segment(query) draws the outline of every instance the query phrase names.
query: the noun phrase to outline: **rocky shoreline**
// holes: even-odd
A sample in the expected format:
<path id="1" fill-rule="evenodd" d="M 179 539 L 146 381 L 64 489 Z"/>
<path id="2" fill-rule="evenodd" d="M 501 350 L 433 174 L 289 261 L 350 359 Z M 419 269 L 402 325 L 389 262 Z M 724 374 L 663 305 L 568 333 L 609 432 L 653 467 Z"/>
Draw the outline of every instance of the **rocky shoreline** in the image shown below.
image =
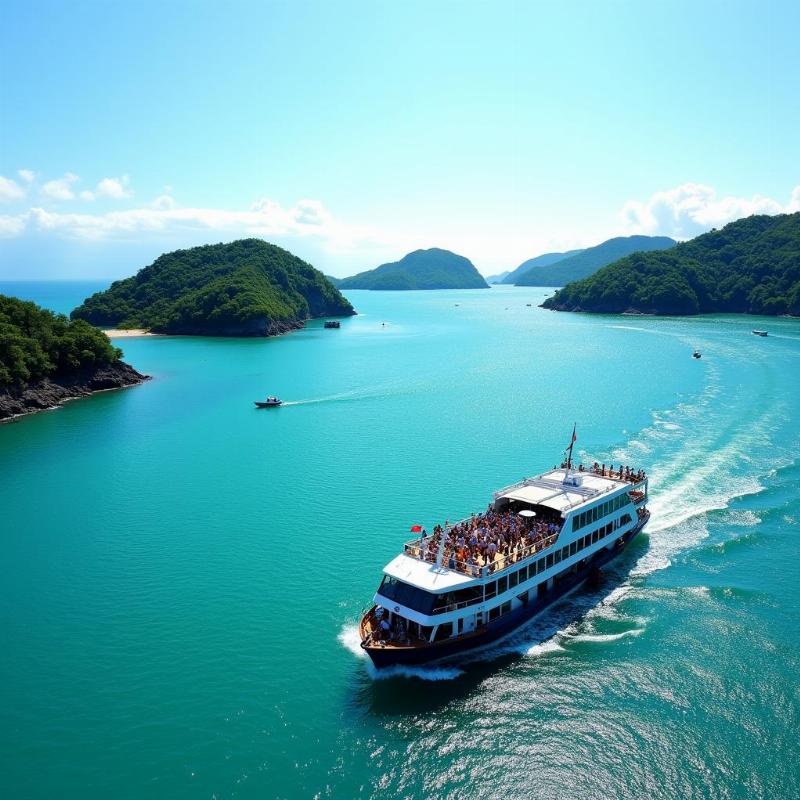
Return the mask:
<path id="1" fill-rule="evenodd" d="M 142 374 L 126 363 L 119 361 L 91 370 L 85 370 L 69 376 L 54 376 L 27 386 L 22 390 L 0 389 L 0 421 L 56 407 L 68 400 L 89 396 L 97 392 L 123 388 L 140 384 L 151 378 Z"/>

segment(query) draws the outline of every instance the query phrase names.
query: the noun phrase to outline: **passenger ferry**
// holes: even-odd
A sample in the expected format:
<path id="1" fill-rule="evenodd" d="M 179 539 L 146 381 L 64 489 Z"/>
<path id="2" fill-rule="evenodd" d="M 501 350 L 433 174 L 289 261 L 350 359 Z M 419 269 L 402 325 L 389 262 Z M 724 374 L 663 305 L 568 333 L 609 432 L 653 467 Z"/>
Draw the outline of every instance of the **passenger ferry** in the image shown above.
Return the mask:
<path id="1" fill-rule="evenodd" d="M 437 526 L 432 537 L 422 534 L 404 545 L 403 552 L 385 566 L 383 579 L 374 596 L 374 604 L 363 616 L 360 625 L 361 646 L 377 667 L 428 663 L 483 646 L 504 637 L 599 573 L 599 569 L 618 555 L 635 538 L 649 520 L 647 475 L 642 471 L 598 465 L 573 468 L 571 457 L 560 467 L 496 491 L 487 511 L 443 528 Z"/>

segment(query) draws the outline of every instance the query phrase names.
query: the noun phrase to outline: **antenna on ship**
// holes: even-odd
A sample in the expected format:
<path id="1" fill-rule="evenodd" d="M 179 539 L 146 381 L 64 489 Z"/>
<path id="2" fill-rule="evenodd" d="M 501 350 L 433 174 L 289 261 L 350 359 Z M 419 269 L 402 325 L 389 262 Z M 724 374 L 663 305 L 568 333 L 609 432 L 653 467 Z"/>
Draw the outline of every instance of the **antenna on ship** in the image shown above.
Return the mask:
<path id="1" fill-rule="evenodd" d="M 564 484 L 568 481 L 570 469 L 572 468 L 572 456 L 574 445 L 576 441 L 576 423 L 574 423 L 573 432 L 570 444 L 567 449 L 568 455 L 566 466 L 564 480 Z"/>

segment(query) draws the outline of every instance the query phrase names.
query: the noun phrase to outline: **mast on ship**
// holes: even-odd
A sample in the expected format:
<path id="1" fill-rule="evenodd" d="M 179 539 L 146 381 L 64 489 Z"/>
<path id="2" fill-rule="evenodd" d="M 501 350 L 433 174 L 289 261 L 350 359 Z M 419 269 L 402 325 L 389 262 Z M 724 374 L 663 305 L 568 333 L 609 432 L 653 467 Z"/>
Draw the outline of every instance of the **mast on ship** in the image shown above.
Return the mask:
<path id="1" fill-rule="evenodd" d="M 567 449 L 568 456 L 566 464 L 564 479 L 564 483 L 568 483 L 570 469 L 572 468 L 572 456 L 574 445 L 576 441 L 576 423 L 574 423 L 572 436 L 570 444 Z"/>

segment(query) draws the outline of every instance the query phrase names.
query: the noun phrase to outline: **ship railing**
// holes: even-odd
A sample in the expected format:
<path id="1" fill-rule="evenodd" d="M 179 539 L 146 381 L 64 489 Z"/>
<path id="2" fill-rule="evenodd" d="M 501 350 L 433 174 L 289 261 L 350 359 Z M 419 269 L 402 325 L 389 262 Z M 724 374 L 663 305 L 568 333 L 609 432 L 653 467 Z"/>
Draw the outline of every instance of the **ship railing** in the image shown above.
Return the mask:
<path id="1" fill-rule="evenodd" d="M 471 577 L 480 578 L 497 575 L 509 569 L 514 565 L 518 565 L 532 556 L 550 548 L 557 542 L 560 531 L 521 548 L 517 547 L 508 554 L 483 565 L 476 563 L 472 565 L 460 560 L 453 559 L 454 570 Z M 414 539 L 404 545 L 404 553 L 416 559 L 433 564 L 436 563 L 438 551 L 436 547 L 427 548 L 424 560 L 421 555 L 420 539 Z M 451 547 L 446 547 L 442 561 L 442 566 L 449 567 L 450 563 Z"/>

